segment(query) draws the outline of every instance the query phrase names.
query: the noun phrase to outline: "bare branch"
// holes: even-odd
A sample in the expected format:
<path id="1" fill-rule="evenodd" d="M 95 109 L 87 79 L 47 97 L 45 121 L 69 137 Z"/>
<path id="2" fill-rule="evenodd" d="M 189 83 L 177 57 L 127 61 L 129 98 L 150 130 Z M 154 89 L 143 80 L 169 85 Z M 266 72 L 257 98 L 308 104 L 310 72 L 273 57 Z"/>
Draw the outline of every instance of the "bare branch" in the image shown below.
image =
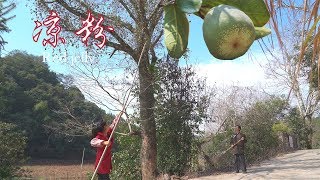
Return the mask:
<path id="1" fill-rule="evenodd" d="M 121 51 L 123 51 L 127 53 L 132 55 L 133 54 L 133 50 L 119 35 L 115 32 L 110 34 L 119 42 L 119 44 L 114 42 L 108 41 L 106 44 L 106 45 Z M 86 18 L 87 16 L 88 15 L 83 12 L 80 12 L 75 9 L 67 4 L 65 1 L 61 0 L 56 0 L 56 2 L 68 11 L 74 15 L 80 18 Z M 46 2 L 42 0 L 40 1 L 44 6 L 48 7 L 49 6 L 45 3 Z M 100 40 L 98 39 L 98 41 L 102 41 Z"/>
<path id="2" fill-rule="evenodd" d="M 137 19 L 133 14 L 129 8 L 123 0 L 119 0 L 120 4 L 124 7 L 131 18 L 136 22 L 138 22 Z"/>

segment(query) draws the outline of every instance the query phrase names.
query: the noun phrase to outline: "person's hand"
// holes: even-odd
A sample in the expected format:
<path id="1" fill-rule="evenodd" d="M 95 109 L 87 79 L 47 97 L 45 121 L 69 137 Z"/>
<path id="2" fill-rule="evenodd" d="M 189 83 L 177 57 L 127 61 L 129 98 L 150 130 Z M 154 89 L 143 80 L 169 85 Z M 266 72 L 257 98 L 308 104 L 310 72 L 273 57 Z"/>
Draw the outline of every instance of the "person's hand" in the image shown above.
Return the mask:
<path id="1" fill-rule="evenodd" d="M 109 146 L 110 142 L 108 141 L 104 141 L 103 140 L 102 145 Z"/>
<path id="2" fill-rule="evenodd" d="M 241 138 L 242 142 L 245 138 L 243 137 Z"/>

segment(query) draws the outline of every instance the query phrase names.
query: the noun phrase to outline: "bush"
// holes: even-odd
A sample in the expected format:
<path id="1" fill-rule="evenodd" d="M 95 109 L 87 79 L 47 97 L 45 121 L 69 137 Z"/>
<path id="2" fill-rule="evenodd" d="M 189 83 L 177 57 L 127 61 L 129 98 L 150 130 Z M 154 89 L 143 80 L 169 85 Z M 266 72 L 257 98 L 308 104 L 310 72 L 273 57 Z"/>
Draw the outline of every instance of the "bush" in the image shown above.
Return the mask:
<path id="1" fill-rule="evenodd" d="M 7 123 L 1 122 L 0 123 L 0 179 L 11 179 L 15 176 L 19 175 L 21 173 L 21 169 L 19 168 L 19 164 L 25 161 L 25 157 L 24 152 L 26 145 L 26 137 L 23 136 L 21 132 L 17 129 L 15 125 Z"/>
<path id="2" fill-rule="evenodd" d="M 273 151 L 277 150 L 279 144 L 277 135 L 273 132 L 272 127 L 272 122 L 260 123 L 253 124 L 253 123 L 248 122 L 243 130 L 243 131 L 247 136 L 246 150 L 246 154 L 247 162 L 250 163 L 258 162 L 265 159 L 270 157 L 273 152 Z"/>
<path id="3" fill-rule="evenodd" d="M 115 152 L 113 153 L 112 162 L 112 168 L 111 179 L 121 179 L 131 180 L 141 179 L 140 158 L 141 137 L 137 136 L 129 136 L 117 135 L 115 138 Z M 120 131 L 124 129 L 125 124 L 118 124 L 120 125 L 119 130 Z"/>
<path id="4" fill-rule="evenodd" d="M 290 133 L 292 131 L 286 123 L 280 122 L 279 123 L 275 123 L 272 128 L 272 130 L 276 133 L 281 133 L 279 132 L 286 133 Z"/>
<path id="5" fill-rule="evenodd" d="M 184 175 L 193 165 L 194 155 L 197 151 L 194 141 L 196 140 L 195 134 L 200 134 L 199 125 L 207 118 L 206 114 L 209 101 L 209 94 L 206 90 L 205 86 L 206 82 L 205 79 L 201 79 L 196 78 L 196 74 L 194 69 L 190 67 L 180 67 L 173 61 L 165 61 L 158 64 L 158 70 L 156 86 L 156 94 L 155 115 L 157 135 L 157 164 L 159 172 L 172 175 Z"/>
<path id="6" fill-rule="evenodd" d="M 314 129 L 313 138 L 313 148 L 315 149 L 319 149 L 320 147 L 320 119 L 318 118 L 316 118 L 313 122 L 314 126 L 313 124 Z"/>

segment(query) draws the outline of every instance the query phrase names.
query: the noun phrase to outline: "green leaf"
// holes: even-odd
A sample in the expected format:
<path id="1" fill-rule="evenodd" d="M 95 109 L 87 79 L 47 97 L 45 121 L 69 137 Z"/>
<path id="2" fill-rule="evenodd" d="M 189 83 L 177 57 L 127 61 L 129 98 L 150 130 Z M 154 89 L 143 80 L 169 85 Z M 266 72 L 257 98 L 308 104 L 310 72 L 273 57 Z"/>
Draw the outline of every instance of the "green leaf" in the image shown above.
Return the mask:
<path id="1" fill-rule="evenodd" d="M 164 21 L 164 32 L 165 44 L 168 50 L 169 55 L 174 58 L 179 58 L 183 55 L 186 50 L 188 44 L 189 28 L 189 23 L 185 13 L 182 12 L 177 6 L 173 5 L 169 5 L 164 7 L 165 14 Z"/>
<path id="2" fill-rule="evenodd" d="M 201 17 L 202 18 L 204 18 L 208 11 L 213 7 L 223 4 L 233 6 L 239 9 L 247 14 L 251 19 L 256 27 L 261 27 L 263 26 L 269 21 L 270 15 L 266 5 L 263 0 L 203 0 L 202 5 L 199 12 L 195 13 L 197 15 Z"/>
<path id="3" fill-rule="evenodd" d="M 255 40 L 262 38 L 270 34 L 271 32 L 272 31 L 268 28 L 264 27 L 255 27 L 255 32 L 256 36 Z"/>
<path id="4" fill-rule="evenodd" d="M 202 0 L 178 0 L 176 1 L 178 8 L 179 6 L 180 10 L 186 13 L 194 13 L 199 11 L 202 3 Z"/>

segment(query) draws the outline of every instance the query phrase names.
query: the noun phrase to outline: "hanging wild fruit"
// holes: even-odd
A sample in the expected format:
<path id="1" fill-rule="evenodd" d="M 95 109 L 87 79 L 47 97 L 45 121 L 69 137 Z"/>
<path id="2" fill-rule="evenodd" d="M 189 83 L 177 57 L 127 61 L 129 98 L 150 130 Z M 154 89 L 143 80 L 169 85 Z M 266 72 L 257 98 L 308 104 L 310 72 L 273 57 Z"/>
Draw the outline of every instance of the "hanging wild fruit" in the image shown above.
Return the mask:
<path id="1" fill-rule="evenodd" d="M 215 57 L 219 59 L 226 60 L 231 60 L 244 55 L 255 40 L 255 29 L 252 20 L 242 11 L 232 6 L 224 5 L 218 5 L 220 6 L 213 7 L 206 15 L 204 19 L 203 28 L 203 34 L 205 42 L 211 54 Z"/>
<path id="2" fill-rule="evenodd" d="M 175 0 L 173 1 L 168 1 L 164 8 L 165 15 L 164 18 L 164 41 L 168 51 L 168 54 L 172 57 L 178 59 L 185 53 L 188 45 L 189 23 L 186 14 L 191 14 L 192 13 L 204 19 L 203 30 L 204 38 L 207 46 L 211 54 L 218 59 L 234 59 L 243 55 L 247 51 L 254 41 L 264 37 L 270 34 L 271 30 L 264 26 L 269 20 L 270 14 L 264 0 Z"/>

